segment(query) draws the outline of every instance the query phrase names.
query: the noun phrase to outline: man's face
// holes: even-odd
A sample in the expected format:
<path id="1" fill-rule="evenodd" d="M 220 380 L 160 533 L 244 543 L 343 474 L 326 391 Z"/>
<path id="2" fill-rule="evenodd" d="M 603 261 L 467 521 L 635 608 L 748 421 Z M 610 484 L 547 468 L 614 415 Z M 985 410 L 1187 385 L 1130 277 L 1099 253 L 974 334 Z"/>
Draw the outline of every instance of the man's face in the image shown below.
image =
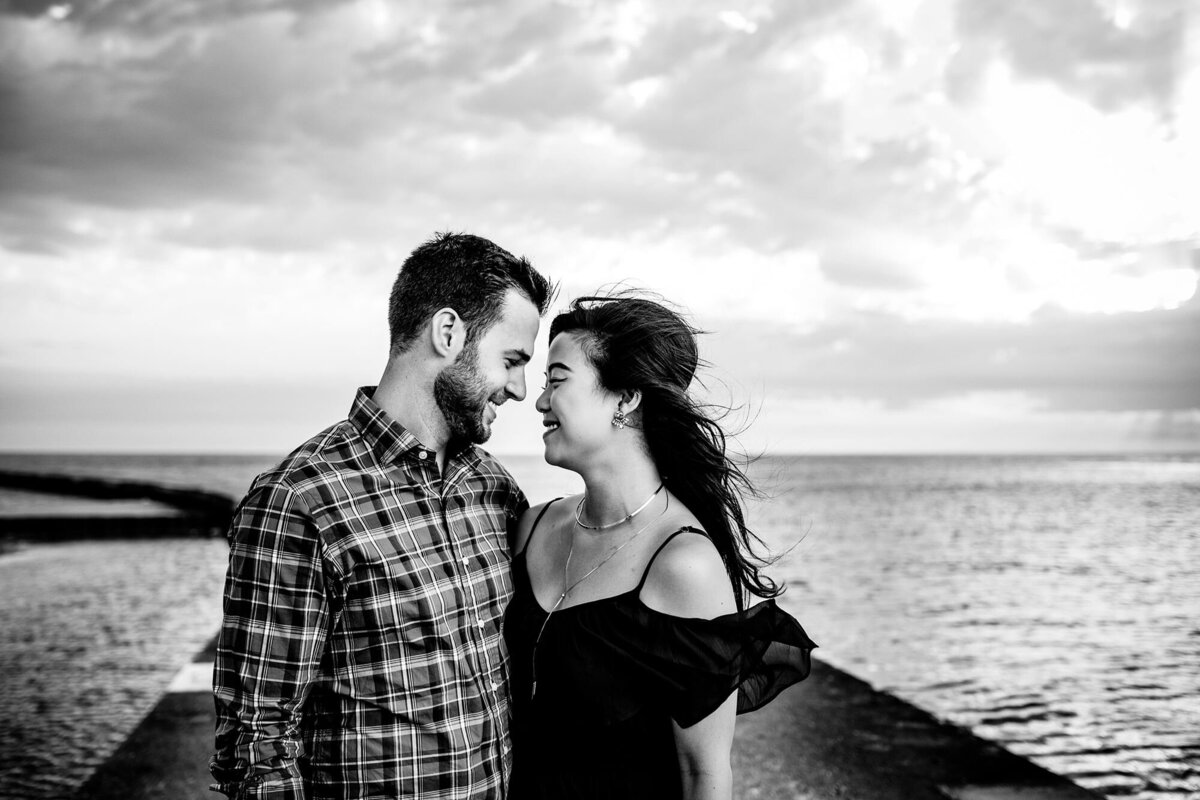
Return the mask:
<path id="1" fill-rule="evenodd" d="M 510 289 L 502 306 L 500 319 L 485 333 L 461 352 L 456 362 L 442 370 L 434 382 L 434 398 L 446 421 L 451 438 L 481 444 L 491 436 L 491 425 L 496 417 L 496 407 L 510 399 L 523 400 L 526 394 L 525 367 L 533 353 L 539 322 L 537 308 L 519 292 Z"/>

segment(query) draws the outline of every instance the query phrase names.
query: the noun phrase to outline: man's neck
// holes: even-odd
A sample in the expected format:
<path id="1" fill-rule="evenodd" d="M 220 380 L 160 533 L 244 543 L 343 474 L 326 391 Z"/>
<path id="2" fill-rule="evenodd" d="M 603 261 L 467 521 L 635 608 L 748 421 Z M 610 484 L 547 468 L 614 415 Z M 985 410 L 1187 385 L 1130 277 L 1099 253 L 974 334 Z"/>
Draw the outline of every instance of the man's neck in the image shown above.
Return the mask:
<path id="1" fill-rule="evenodd" d="M 405 428 L 425 446 L 437 455 L 439 466 L 443 465 L 449 434 L 445 420 L 433 397 L 433 375 L 426 375 L 419 365 L 408 363 L 404 355 L 391 357 L 384 370 L 374 396 L 375 402 L 393 419 Z"/>

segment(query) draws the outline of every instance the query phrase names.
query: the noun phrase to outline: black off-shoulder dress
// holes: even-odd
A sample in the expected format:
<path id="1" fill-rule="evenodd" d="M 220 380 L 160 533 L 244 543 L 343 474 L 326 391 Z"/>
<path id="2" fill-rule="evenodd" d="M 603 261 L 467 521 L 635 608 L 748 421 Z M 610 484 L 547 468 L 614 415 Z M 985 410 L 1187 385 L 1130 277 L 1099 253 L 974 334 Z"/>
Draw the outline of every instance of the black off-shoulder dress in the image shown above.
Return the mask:
<path id="1" fill-rule="evenodd" d="M 682 791 L 671 720 L 686 728 L 705 718 L 737 690 L 739 714 L 759 708 L 810 673 L 810 652 L 815 646 L 795 619 L 768 600 L 748 609 L 709 620 L 681 618 L 655 611 L 638 598 L 654 560 L 671 539 L 683 533 L 706 534 L 685 526 L 668 537 L 651 558 L 636 588 L 626 593 L 561 609 L 548 617 L 533 593 L 523 550 L 513 562 L 514 596 L 504 618 L 513 690 L 513 773 L 508 800 L 643 799 L 664 800 L 681 797 Z M 532 693 L 532 658 L 537 657 L 537 691 Z M 528 536 L 531 542 L 545 508 Z"/>

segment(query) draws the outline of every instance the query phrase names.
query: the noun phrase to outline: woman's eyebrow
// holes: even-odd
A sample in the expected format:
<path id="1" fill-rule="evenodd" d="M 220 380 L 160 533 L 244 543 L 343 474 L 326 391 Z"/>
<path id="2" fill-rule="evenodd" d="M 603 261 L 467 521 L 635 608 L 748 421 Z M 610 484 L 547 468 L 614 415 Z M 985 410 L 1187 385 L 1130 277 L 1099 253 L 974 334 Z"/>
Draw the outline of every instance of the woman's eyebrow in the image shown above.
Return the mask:
<path id="1" fill-rule="evenodd" d="M 553 362 L 547 365 L 547 372 L 554 369 L 561 369 L 569 372 L 573 371 L 568 366 L 560 362 Z"/>

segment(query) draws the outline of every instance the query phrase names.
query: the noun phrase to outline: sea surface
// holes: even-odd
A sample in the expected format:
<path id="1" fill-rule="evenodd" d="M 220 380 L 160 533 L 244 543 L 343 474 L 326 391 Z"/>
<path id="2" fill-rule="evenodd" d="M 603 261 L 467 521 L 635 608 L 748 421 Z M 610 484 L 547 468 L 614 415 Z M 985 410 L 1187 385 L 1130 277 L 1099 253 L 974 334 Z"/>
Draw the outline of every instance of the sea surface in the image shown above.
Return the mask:
<path id="1" fill-rule="evenodd" d="M 827 661 L 1112 798 L 1175 800 L 1200 796 L 1200 456 L 774 457 L 757 461 L 750 472 L 769 496 L 750 504 L 750 523 L 779 558 L 771 573 L 790 585 L 780 603 L 802 621 Z M 225 544 L 220 538 L 32 543 L 0 556 L 0 780 L 4 797 L 42 799 L 69 795 L 119 744 L 161 697 L 174 674 L 211 639 L 219 623 Z M 0 468 L 139 480 L 241 495 L 253 475 L 273 464 L 270 456 L 0 456 Z M 505 460 L 534 502 L 578 490 L 578 480 L 529 456 Z M 0 491 L 0 514 L 56 513 L 45 498 Z"/>

